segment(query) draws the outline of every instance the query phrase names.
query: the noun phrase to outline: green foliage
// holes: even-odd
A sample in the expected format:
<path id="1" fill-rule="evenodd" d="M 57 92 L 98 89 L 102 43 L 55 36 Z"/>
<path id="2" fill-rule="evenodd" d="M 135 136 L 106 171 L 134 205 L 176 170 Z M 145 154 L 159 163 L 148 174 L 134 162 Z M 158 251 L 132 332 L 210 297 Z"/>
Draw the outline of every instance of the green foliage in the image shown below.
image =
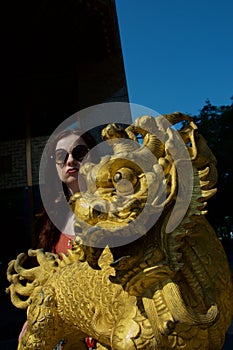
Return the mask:
<path id="1" fill-rule="evenodd" d="M 233 200 L 233 96 L 231 99 L 232 103 L 228 105 L 216 106 L 212 105 L 208 99 L 198 115 L 193 117 L 194 121 L 197 125 L 200 133 L 204 136 L 207 141 L 209 146 L 217 159 L 218 180 L 217 187 L 218 190 L 216 195 L 208 201 L 208 218 L 209 220 L 215 228 L 226 226 L 226 218 L 227 216 L 228 230 L 233 229 L 233 217 L 231 201 Z"/>

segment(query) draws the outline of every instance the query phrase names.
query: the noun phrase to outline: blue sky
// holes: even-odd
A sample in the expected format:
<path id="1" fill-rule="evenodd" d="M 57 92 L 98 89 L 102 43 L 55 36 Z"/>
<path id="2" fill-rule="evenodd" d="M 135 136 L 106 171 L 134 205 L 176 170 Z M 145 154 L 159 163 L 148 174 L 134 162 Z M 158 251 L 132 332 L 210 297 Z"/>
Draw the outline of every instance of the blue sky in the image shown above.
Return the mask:
<path id="1" fill-rule="evenodd" d="M 166 1 L 150 0 L 116 0 L 116 5 L 125 69 L 130 102 L 148 107 L 162 114 L 177 111 L 193 115 L 198 114 L 200 109 L 204 106 L 207 99 L 214 105 L 230 105 L 233 92 L 233 0 L 170 0 Z"/>

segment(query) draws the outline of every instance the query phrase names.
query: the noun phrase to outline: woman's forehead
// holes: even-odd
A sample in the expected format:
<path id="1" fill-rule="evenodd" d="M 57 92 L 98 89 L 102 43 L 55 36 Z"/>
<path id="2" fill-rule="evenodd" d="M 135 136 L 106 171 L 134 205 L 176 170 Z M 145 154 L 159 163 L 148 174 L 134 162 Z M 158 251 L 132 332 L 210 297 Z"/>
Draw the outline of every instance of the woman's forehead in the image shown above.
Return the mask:
<path id="1" fill-rule="evenodd" d="M 86 145 L 86 144 L 82 138 L 83 137 L 73 134 L 72 134 L 65 137 L 64 137 L 57 142 L 56 149 L 63 149 L 68 150 L 74 146 L 80 144 Z"/>

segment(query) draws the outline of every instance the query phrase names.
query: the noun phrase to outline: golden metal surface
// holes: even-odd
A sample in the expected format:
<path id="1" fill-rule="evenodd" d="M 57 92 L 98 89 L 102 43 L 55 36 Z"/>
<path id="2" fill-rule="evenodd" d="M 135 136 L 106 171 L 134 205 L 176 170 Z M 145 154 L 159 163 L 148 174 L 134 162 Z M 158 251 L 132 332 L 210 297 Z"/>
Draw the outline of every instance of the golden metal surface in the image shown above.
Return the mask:
<path id="1" fill-rule="evenodd" d="M 233 317 L 233 291 L 232 278 L 226 255 L 212 227 L 205 218 L 207 201 L 216 191 L 215 185 L 217 181 L 216 160 L 206 142 L 189 116 L 177 112 L 154 119 L 148 116 L 137 118 L 134 124 L 124 130 L 114 124 L 108 125 L 102 132 L 102 138 L 112 146 L 113 154 L 104 156 L 98 164 L 86 163 L 81 170 L 87 179 L 87 192 L 77 193 L 71 198 L 70 204 L 75 213 L 77 236 L 74 248 L 61 261 L 57 255 L 39 250 L 29 250 L 28 255 L 37 257 L 38 266 L 28 269 L 22 267 L 27 255 L 21 254 L 9 264 L 7 275 L 10 285 L 8 289 L 13 304 L 19 308 L 27 309 L 27 331 L 20 341 L 18 349 L 52 349 L 62 337 L 66 342 L 64 349 L 85 349 L 83 339 L 86 335 L 97 339 L 97 349 L 129 350 L 156 349 L 193 350 L 197 349 L 221 350 L 224 343 L 225 334 Z M 192 183 L 188 182 L 185 176 L 180 179 L 179 169 L 186 173 L 190 162 Z M 186 210 L 182 211 L 187 189 L 191 191 Z M 171 126 L 184 120 L 186 124 L 178 132 Z M 142 135 L 143 141 L 142 146 L 136 139 L 136 135 Z"/>

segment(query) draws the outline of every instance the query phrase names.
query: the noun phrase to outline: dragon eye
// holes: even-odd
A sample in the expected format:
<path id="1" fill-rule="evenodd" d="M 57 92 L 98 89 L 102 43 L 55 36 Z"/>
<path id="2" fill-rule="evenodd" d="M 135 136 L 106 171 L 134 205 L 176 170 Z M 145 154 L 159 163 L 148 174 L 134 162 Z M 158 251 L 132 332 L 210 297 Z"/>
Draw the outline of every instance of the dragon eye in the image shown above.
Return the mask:
<path id="1" fill-rule="evenodd" d="M 117 172 L 114 176 L 114 181 L 117 182 L 121 180 L 122 178 L 122 174 L 119 172 Z"/>

